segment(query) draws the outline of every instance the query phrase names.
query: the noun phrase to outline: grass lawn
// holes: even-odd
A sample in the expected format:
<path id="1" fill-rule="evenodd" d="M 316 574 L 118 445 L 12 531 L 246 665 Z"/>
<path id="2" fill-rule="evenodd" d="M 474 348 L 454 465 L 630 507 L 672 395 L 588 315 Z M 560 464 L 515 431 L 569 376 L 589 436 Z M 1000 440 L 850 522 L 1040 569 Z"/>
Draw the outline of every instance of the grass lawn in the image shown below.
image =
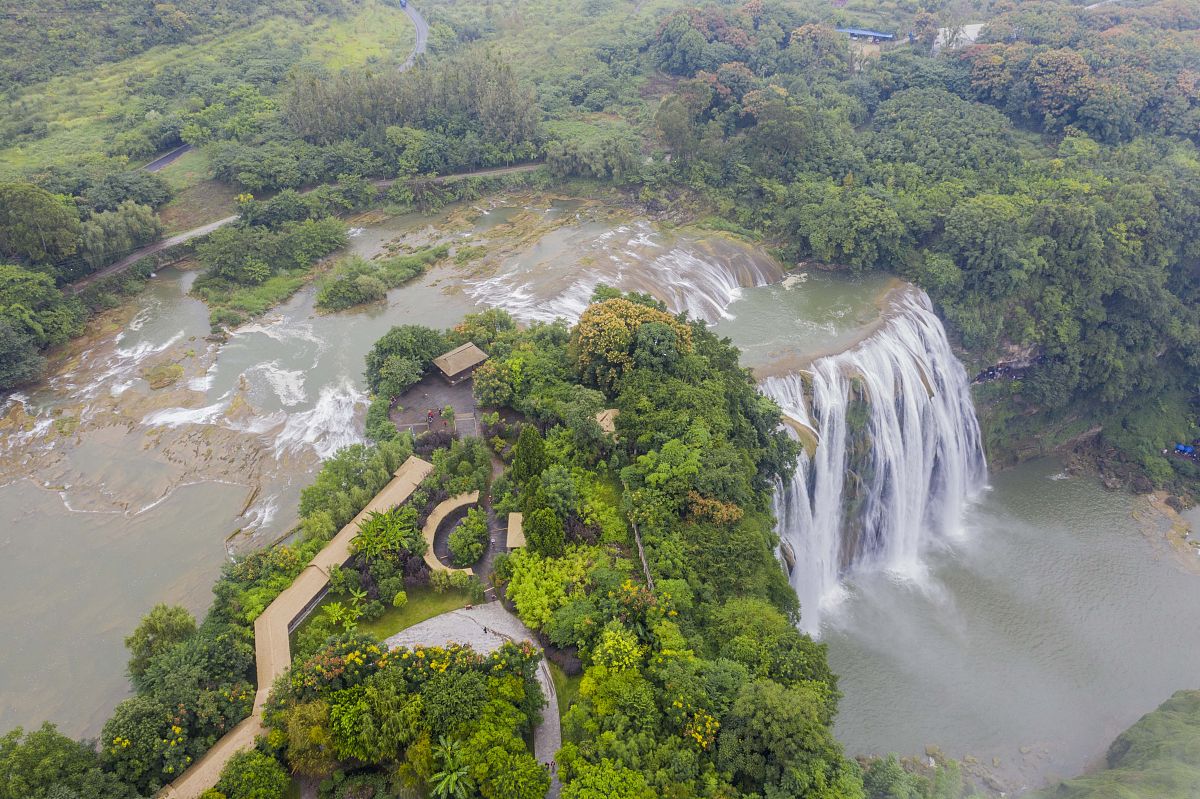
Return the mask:
<path id="1" fill-rule="evenodd" d="M 388 607 L 385 612 L 378 620 L 360 622 L 357 628 L 358 632 L 370 634 L 381 640 L 423 621 L 449 611 L 461 608 L 470 603 L 469 592 L 450 590 L 440 594 L 427 587 L 415 587 L 407 591 L 409 600 L 403 608 Z M 309 619 L 316 617 L 325 604 L 337 601 L 349 605 L 350 597 L 329 595 L 310 614 Z M 294 635 L 299 633 L 308 622 L 307 619 Z"/>
<path id="2" fill-rule="evenodd" d="M 358 629 L 382 640 L 402 630 L 446 612 L 464 607 L 471 602 L 469 592 L 452 590 L 439 594 L 426 587 L 418 587 L 407 591 L 409 600 L 403 608 L 388 607 L 383 616 L 373 621 L 360 623 Z"/>
<path id="3" fill-rule="evenodd" d="M 578 696 L 582 675 L 570 677 L 556 664 L 548 663 L 557 695 L 558 707 L 560 720 Z"/>
<path id="4" fill-rule="evenodd" d="M 210 179 L 209 158 L 202 151 L 190 151 L 158 172 L 176 192 L 174 198 L 158 212 L 164 227 L 164 235 L 170 235 L 188 230 L 230 216 L 236 212 L 235 204 L 237 193 L 232 187 Z"/>

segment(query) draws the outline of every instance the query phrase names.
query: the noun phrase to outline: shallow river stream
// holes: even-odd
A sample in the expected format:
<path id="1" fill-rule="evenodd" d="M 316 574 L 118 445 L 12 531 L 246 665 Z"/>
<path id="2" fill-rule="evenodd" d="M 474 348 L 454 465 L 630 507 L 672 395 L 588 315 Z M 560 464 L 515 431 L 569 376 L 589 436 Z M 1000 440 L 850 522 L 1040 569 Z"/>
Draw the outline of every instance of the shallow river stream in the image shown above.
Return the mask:
<path id="1" fill-rule="evenodd" d="M 899 282 L 881 276 L 854 280 L 817 272 L 789 273 L 761 251 L 716 234 L 662 229 L 582 201 L 500 198 L 485 206 L 455 209 L 437 218 L 368 219 L 352 232 L 352 249 L 369 257 L 398 240 L 413 246 L 441 241 L 484 246 L 487 255 L 464 265 L 443 265 L 369 310 L 333 315 L 315 313 L 311 288 L 219 344 L 208 341 L 207 309 L 186 294 L 194 273 L 166 270 L 107 331 L 79 344 L 46 384 L 0 402 L 0 605 L 0 730 L 50 719 L 70 734 L 93 734 L 126 690 L 122 639 L 155 602 L 179 602 L 202 614 L 212 580 L 230 553 L 277 539 L 294 521 L 298 495 L 323 457 L 359 439 L 366 402 L 361 376 L 365 351 L 393 324 L 451 325 L 473 310 L 499 304 L 524 321 L 578 315 L 598 282 L 655 294 L 672 306 L 713 322 L 745 350 L 745 363 L 765 377 L 855 345 L 875 331 Z M 845 694 L 838 729 L 850 752 L 922 753 L 932 743 L 952 755 L 998 760 L 1012 785 L 1073 772 L 1100 754 L 1116 733 L 1178 688 L 1193 687 L 1200 647 L 1192 618 L 1200 598 L 1200 578 L 1184 573 L 1139 532 L 1128 496 L 1106 493 L 1087 479 L 1057 479 L 1055 464 L 1036 463 L 991 476 L 991 488 L 968 510 L 959 539 L 927 556 L 924 576 L 901 580 L 877 573 L 854 574 L 840 603 L 823 617 L 822 633 Z M 169 361 L 181 364 L 184 376 L 167 388 L 150 389 L 142 370 Z"/>

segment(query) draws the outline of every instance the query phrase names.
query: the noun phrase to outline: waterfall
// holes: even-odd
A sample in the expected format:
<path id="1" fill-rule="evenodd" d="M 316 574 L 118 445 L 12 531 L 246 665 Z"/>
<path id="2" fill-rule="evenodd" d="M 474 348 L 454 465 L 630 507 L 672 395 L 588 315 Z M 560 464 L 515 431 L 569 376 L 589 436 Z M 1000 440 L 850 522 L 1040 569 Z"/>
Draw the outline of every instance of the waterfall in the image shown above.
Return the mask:
<path id="1" fill-rule="evenodd" d="M 818 631 L 822 609 L 838 601 L 841 576 L 859 569 L 883 569 L 910 576 L 920 575 L 922 554 L 931 544 L 955 534 L 966 502 L 986 484 L 986 464 L 965 370 L 956 358 L 924 293 L 904 296 L 896 312 L 880 331 L 852 351 L 814 361 L 809 372 L 768 378 L 762 387 L 799 429 L 815 434 L 816 446 L 802 453 L 792 479 L 779 482 L 773 505 L 781 541 L 793 551 L 796 563 L 789 578 L 800 600 L 804 630 Z"/>

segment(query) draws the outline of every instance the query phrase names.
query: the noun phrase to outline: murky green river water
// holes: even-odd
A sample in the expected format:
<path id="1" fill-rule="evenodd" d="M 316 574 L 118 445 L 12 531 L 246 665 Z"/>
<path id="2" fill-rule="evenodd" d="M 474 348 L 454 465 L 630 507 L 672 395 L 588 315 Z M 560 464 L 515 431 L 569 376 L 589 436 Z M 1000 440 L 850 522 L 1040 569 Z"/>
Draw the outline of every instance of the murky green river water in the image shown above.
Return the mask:
<path id="1" fill-rule="evenodd" d="M 744 349 L 747 363 L 763 374 L 800 367 L 812 358 L 850 346 L 874 330 L 894 282 L 884 278 L 845 279 L 818 273 L 784 278 L 778 264 L 754 249 L 698 232 L 671 233 L 579 202 L 501 201 L 437 220 L 401 218 L 363 226 L 352 238 L 354 250 L 369 256 L 389 242 L 464 242 L 487 247 L 483 261 L 437 268 L 417 283 L 391 292 L 387 304 L 337 316 L 315 313 L 310 289 L 220 344 L 207 342 L 207 311 L 185 293 L 193 275 L 169 270 L 153 281 L 122 330 L 89 341 L 75 361 L 48 383 L 7 401 L 10 420 L 18 403 L 32 418 L 0 434 L 0 603 L 9 610 L 0 621 L 0 728 L 52 719 L 70 734 L 93 734 L 125 692 L 123 638 L 154 602 L 180 602 L 202 614 L 213 578 L 232 550 L 268 543 L 291 527 L 300 488 L 309 481 L 321 458 L 358 439 L 366 403 L 361 377 L 364 352 L 393 324 L 451 325 L 471 310 L 498 304 L 525 321 L 578 313 L 597 282 L 656 293 L 675 308 L 706 317 Z M 1131 498 L 1104 492 L 1086 479 L 1054 480 L 1054 465 L 1041 462 L 992 476 L 992 488 L 969 513 L 960 542 L 929 556 L 926 580 L 900 583 L 881 575 L 858 576 L 822 631 L 845 694 L 838 731 L 850 751 L 917 753 L 932 743 L 952 754 L 996 758 L 1014 783 L 1072 771 L 1102 752 L 1113 735 L 1176 689 L 1196 684 L 1200 636 L 1189 621 L 1200 601 L 1200 581 L 1157 552 L 1130 518 Z M 182 363 L 186 376 L 173 386 L 153 392 L 139 374 L 164 359 Z"/>

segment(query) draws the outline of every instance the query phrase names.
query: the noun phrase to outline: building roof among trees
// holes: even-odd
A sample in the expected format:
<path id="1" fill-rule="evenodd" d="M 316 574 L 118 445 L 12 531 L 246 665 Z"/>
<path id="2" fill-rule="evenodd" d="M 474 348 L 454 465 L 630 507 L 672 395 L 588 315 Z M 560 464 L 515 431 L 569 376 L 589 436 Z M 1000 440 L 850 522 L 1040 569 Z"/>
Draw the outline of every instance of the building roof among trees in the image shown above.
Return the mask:
<path id="1" fill-rule="evenodd" d="M 595 418 L 602 431 L 609 434 L 614 434 L 616 430 L 615 425 L 615 421 L 620 412 L 618 409 L 606 409 L 596 414 Z"/>
<path id="2" fill-rule="evenodd" d="M 847 34 L 852 36 L 869 37 L 886 40 L 890 40 L 895 38 L 895 34 L 859 28 L 837 28 L 838 32 Z"/>
<path id="3" fill-rule="evenodd" d="M 489 356 L 473 343 L 468 342 L 438 357 L 433 360 L 434 365 L 448 377 L 452 377 L 477 366 L 486 361 Z"/>

